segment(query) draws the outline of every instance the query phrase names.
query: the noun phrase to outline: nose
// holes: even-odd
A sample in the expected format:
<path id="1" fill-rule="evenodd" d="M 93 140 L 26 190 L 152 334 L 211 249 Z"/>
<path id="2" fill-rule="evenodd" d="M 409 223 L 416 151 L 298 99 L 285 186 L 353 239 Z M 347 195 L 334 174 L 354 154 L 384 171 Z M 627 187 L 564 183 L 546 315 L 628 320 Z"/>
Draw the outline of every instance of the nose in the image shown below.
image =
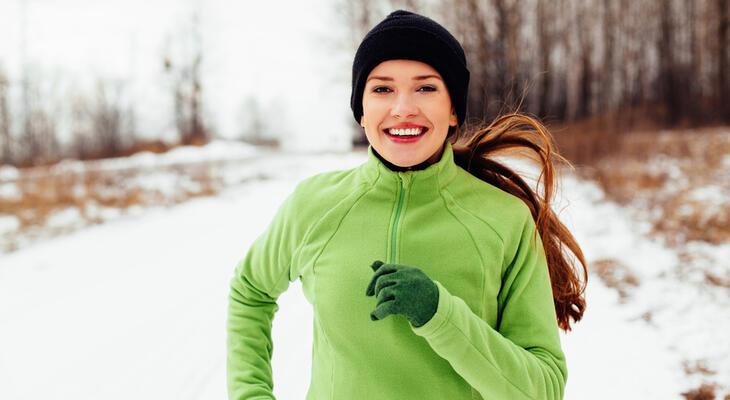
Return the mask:
<path id="1" fill-rule="evenodd" d="M 410 93 L 402 92 L 397 97 L 394 105 L 391 110 L 391 117 L 408 117 L 416 115 L 418 112 L 418 108 L 413 100 L 410 95 Z"/>

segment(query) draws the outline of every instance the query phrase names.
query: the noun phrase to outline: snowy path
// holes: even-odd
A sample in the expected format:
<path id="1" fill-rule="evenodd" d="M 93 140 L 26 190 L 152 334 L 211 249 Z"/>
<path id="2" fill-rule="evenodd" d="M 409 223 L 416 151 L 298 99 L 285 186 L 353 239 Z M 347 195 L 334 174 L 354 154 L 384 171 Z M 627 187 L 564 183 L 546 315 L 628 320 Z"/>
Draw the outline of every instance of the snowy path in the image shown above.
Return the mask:
<path id="1" fill-rule="evenodd" d="M 364 153 L 341 156 L 314 157 L 305 165 L 291 166 L 285 178 L 255 182 L 230 189 L 215 198 L 196 199 L 168 210 L 153 210 L 141 217 L 127 218 L 36 244 L 12 254 L 0 256 L 0 398 L 11 400 L 48 398 L 73 399 L 225 399 L 225 326 L 228 284 L 235 263 L 264 228 L 296 181 L 317 171 L 353 166 L 364 160 Z M 616 291 L 605 286 L 596 275 L 590 274 L 587 295 L 588 311 L 583 321 L 561 337 L 570 370 L 565 399 L 680 399 L 679 392 L 688 388 L 676 354 L 665 349 L 670 336 L 636 318 L 651 300 L 620 305 Z M 559 214 L 575 233 L 589 261 L 609 256 L 651 266 L 638 274 L 645 280 L 673 264 L 672 255 L 643 240 L 619 209 L 600 201 L 593 186 L 567 177 L 562 191 L 570 194 L 570 207 Z M 279 299 L 280 309 L 273 324 L 275 392 L 278 399 L 303 399 L 308 384 L 311 349 L 311 311 L 297 282 Z M 654 290 L 642 296 L 660 296 Z"/>

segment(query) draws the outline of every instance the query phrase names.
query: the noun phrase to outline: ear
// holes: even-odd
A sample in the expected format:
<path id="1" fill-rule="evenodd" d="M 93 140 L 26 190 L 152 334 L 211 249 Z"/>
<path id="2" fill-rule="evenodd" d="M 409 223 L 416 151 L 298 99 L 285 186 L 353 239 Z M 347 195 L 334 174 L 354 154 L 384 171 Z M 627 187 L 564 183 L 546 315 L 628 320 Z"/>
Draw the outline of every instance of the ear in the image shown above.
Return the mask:
<path id="1" fill-rule="evenodd" d="M 361 116 L 360 121 L 361 128 L 362 126 L 364 129 L 364 124 L 363 122 L 364 116 Z"/>
<path id="2" fill-rule="evenodd" d="M 458 124 L 458 120 L 455 112 L 452 108 L 452 112 L 450 116 L 449 125 L 451 126 L 455 126 Z"/>

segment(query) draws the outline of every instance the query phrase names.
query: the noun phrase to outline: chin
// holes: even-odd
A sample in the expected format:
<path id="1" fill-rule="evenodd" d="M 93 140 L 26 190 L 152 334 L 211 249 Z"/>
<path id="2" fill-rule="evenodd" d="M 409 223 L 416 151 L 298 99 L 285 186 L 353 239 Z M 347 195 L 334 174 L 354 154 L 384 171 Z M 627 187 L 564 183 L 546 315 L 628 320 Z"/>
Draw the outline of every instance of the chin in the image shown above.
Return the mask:
<path id="1" fill-rule="evenodd" d="M 396 148 L 390 145 L 386 145 L 385 149 L 387 154 L 380 153 L 384 156 L 391 162 L 396 165 L 405 167 L 414 165 L 418 164 L 423 161 L 427 158 L 425 152 L 411 151 L 405 151 L 401 149 Z"/>
<path id="2" fill-rule="evenodd" d="M 425 160 L 415 161 L 407 161 L 394 163 L 397 165 L 403 167 L 409 167 L 417 165 L 423 161 L 426 160 L 424 159 Z"/>

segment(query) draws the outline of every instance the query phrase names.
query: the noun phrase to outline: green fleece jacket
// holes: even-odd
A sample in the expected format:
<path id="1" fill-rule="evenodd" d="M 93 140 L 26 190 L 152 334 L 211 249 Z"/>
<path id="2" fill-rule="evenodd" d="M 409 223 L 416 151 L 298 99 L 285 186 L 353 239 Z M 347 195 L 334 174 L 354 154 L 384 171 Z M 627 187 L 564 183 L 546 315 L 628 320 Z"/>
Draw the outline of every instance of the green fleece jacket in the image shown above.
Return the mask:
<path id="1" fill-rule="evenodd" d="M 439 161 L 422 170 L 392 171 L 368 148 L 368 160 L 352 169 L 323 172 L 302 180 L 281 205 L 267 229 L 259 235 L 236 266 L 230 285 L 227 331 L 227 379 L 229 399 L 274 399 L 271 360 L 273 349 L 271 329 L 278 298 L 296 278 L 301 280 L 305 296 L 313 307 L 313 351 L 308 400 L 377 400 L 430 399 L 547 400 L 562 399 L 567 378 L 566 358 L 562 352 L 545 253 L 528 206 L 518 198 L 475 177 L 454 163 L 452 145 L 447 142 Z M 423 270 L 438 286 L 439 296 L 436 314 L 422 326 L 414 328 L 402 314 L 375 321 L 370 318 L 377 301 L 363 294 L 373 274 L 370 266 L 375 259 L 415 266 Z"/>

